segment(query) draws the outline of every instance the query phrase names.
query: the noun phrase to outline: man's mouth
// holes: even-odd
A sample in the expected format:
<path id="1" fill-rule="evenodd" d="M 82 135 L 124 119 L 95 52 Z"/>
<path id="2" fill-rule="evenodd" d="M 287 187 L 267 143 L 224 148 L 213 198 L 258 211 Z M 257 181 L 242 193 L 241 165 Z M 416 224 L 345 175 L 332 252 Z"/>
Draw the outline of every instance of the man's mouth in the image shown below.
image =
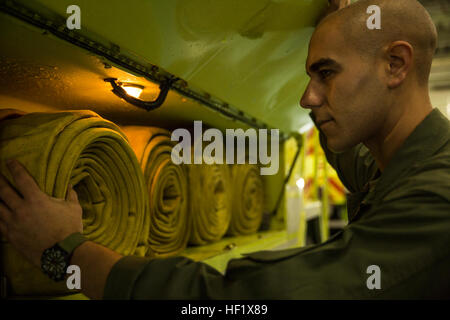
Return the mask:
<path id="1" fill-rule="evenodd" d="M 325 124 L 334 120 L 331 118 L 328 119 L 318 120 L 317 121 L 317 125 L 320 127 Z"/>

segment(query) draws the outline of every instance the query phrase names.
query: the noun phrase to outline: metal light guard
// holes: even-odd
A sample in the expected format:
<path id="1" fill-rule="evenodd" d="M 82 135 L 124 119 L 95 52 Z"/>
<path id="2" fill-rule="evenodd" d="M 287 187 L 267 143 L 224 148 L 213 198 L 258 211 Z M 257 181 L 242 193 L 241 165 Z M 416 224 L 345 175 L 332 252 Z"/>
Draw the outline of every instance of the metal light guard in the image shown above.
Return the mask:
<path id="1" fill-rule="evenodd" d="M 110 83 L 113 89 L 112 92 L 120 98 L 124 99 L 127 102 L 137 107 L 144 109 L 148 111 L 154 110 L 160 107 L 164 103 L 167 96 L 168 92 L 173 84 L 174 83 L 179 80 L 179 78 L 175 78 L 164 80 L 166 81 L 161 82 L 160 87 L 160 92 L 156 100 L 152 101 L 145 101 L 135 98 L 131 96 L 120 86 L 116 82 L 117 78 L 107 78 L 103 80 Z"/>

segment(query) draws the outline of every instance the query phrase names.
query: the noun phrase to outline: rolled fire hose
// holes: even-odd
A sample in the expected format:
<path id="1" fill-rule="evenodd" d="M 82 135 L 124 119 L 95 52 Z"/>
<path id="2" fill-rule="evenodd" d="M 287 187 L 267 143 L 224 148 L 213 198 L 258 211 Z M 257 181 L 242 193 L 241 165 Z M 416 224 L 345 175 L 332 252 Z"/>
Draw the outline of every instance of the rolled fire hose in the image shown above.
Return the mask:
<path id="1" fill-rule="evenodd" d="M 83 233 L 90 239 L 124 255 L 142 251 L 136 248 L 144 244 L 138 242 L 148 227 L 148 197 L 145 192 L 145 183 L 138 161 L 125 136 L 116 125 L 102 118 L 92 111 L 71 111 L 54 113 L 32 113 L 13 119 L 8 119 L 0 122 L 0 171 L 14 185 L 5 164 L 5 160 L 12 158 L 19 160 L 34 178 L 42 191 L 53 197 L 65 198 L 69 182 L 74 187 L 83 210 Z M 65 284 L 57 285 L 47 278 L 35 267 L 26 263 L 24 259 L 10 248 L 3 248 L 2 253 L 3 268 L 14 294 L 27 294 L 56 293 L 63 289 L 67 291 Z"/>
<path id="2" fill-rule="evenodd" d="M 122 128 L 138 158 L 145 178 L 150 205 L 149 215 L 150 221 L 147 241 L 148 247 L 144 255 L 152 257 L 166 257 L 176 255 L 186 248 L 190 233 L 191 224 L 189 213 L 189 189 L 187 183 L 187 173 L 185 165 L 177 165 L 172 162 L 171 155 L 172 149 L 175 143 L 171 141 L 169 132 L 160 128 L 136 126 L 127 126 Z"/>
<path id="3" fill-rule="evenodd" d="M 229 229 L 227 233 L 234 236 L 253 234 L 259 229 L 262 221 L 264 205 L 264 195 L 263 182 L 259 172 L 259 168 L 257 165 L 241 164 L 235 164 L 232 168 L 233 203 L 232 210 L 232 216 Z"/>
<path id="4" fill-rule="evenodd" d="M 231 218 L 230 172 L 227 165 L 212 164 L 210 165 L 197 165 L 193 164 L 188 166 L 189 170 L 189 184 L 191 191 L 191 212 L 193 221 L 190 242 L 191 244 L 202 245 L 220 240 L 225 234 L 229 226 Z"/>

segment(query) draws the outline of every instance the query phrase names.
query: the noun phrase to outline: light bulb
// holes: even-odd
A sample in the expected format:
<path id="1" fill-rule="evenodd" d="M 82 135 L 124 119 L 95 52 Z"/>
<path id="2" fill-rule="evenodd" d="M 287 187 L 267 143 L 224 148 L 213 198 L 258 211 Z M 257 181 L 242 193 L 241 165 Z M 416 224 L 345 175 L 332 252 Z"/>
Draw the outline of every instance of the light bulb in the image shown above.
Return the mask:
<path id="1" fill-rule="evenodd" d="M 129 95 L 135 98 L 139 98 L 144 88 L 143 86 L 135 84 L 128 83 L 124 83 L 120 85 L 127 93 Z"/>
<path id="2" fill-rule="evenodd" d="M 296 183 L 297 187 L 301 190 L 303 190 L 304 186 L 305 186 L 305 182 L 303 178 L 301 178 L 297 180 Z"/>

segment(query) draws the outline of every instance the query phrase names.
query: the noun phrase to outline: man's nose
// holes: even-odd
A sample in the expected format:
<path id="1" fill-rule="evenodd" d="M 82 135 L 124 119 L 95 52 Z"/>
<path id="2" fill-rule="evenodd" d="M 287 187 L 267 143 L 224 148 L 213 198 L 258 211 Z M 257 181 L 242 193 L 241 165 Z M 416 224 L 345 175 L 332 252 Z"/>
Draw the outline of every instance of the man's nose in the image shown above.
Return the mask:
<path id="1" fill-rule="evenodd" d="M 322 105 L 322 98 L 318 88 L 315 87 L 311 81 L 310 81 L 300 101 L 301 108 L 302 107 L 308 109 L 310 109 L 314 107 L 318 107 Z"/>

